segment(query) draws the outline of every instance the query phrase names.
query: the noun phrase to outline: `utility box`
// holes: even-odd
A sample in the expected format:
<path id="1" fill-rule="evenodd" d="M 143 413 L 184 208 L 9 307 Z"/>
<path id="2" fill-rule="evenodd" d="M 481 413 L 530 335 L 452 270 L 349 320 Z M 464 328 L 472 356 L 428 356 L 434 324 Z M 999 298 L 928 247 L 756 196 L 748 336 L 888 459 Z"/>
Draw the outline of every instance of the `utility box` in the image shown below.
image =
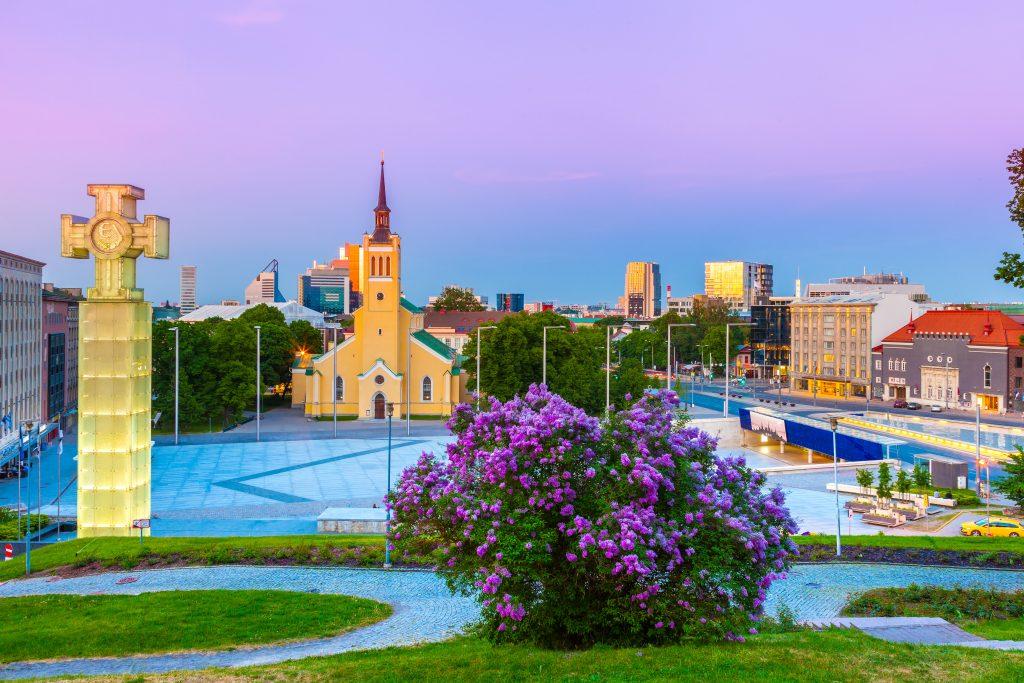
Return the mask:
<path id="1" fill-rule="evenodd" d="M 957 459 L 930 453 L 923 453 L 916 456 L 916 458 L 927 462 L 931 477 L 932 487 L 936 489 L 966 489 L 968 478 L 968 463 Z"/>

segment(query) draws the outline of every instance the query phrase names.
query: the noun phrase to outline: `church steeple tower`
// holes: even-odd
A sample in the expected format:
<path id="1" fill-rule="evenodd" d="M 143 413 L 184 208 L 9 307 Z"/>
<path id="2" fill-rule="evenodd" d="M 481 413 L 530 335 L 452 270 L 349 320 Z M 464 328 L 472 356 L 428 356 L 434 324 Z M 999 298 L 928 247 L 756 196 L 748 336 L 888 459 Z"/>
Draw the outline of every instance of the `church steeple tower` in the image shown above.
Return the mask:
<path id="1" fill-rule="evenodd" d="M 384 169 L 383 153 L 380 163 L 380 175 L 378 199 L 378 204 L 374 210 L 375 222 L 375 226 L 371 241 L 377 243 L 388 243 L 391 235 L 390 230 L 390 211 L 387 205 Z"/>

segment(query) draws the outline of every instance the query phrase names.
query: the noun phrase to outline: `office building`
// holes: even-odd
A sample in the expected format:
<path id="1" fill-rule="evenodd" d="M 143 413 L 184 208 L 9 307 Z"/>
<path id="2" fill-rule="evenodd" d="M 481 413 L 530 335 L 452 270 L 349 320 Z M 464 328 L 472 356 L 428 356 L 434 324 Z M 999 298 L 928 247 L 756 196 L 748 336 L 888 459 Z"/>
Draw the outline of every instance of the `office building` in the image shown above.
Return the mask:
<path id="1" fill-rule="evenodd" d="M 791 324 L 791 312 L 790 305 L 795 299 L 791 297 L 771 297 L 767 303 L 754 304 L 751 308 L 751 321 L 752 325 L 749 329 L 749 342 L 753 363 L 761 368 L 758 376 L 777 377 L 787 376 L 790 362 Z"/>
<path id="2" fill-rule="evenodd" d="M 769 264 L 740 261 L 705 262 L 705 296 L 719 298 L 727 303 L 731 311 L 743 316 L 748 316 L 751 308 L 754 304 L 766 304 L 773 293 L 773 266 Z"/>
<path id="3" fill-rule="evenodd" d="M 495 310 L 499 311 L 516 312 L 520 312 L 524 310 L 525 298 L 524 293 L 497 293 L 495 300 Z"/>
<path id="4" fill-rule="evenodd" d="M 245 304 L 272 303 L 276 302 L 281 303 L 286 301 L 279 287 L 278 261 L 274 259 L 261 271 L 245 289 L 244 296 Z"/>
<path id="5" fill-rule="evenodd" d="M 794 299 L 791 304 L 791 352 L 790 373 L 792 389 L 818 395 L 848 397 L 865 395 L 872 383 L 871 361 L 873 348 L 908 320 L 918 317 L 928 310 L 926 306 L 901 293 L 872 293 L 860 295 Z"/>
<path id="6" fill-rule="evenodd" d="M 40 384 L 43 374 L 42 293 L 42 262 L 0 250 L 0 418 L 10 415 L 12 427 L 0 426 L 0 467 L 15 458 L 18 450 L 18 423 L 27 420 L 38 421 L 41 417 Z"/>
<path id="7" fill-rule="evenodd" d="M 180 267 L 179 282 L 179 302 L 180 314 L 186 314 L 192 312 L 197 308 L 197 267 L 193 265 L 184 265 Z"/>
<path id="8" fill-rule="evenodd" d="M 342 265 L 339 259 L 327 264 L 320 264 L 316 262 L 303 274 L 299 276 L 298 289 L 298 303 L 308 308 L 331 315 L 345 315 L 350 313 L 350 280 L 348 267 Z"/>
<path id="9" fill-rule="evenodd" d="M 811 298 L 833 296 L 848 296 L 871 293 L 888 293 L 905 294 L 915 301 L 920 302 L 930 301 L 923 284 L 910 283 L 908 278 L 902 274 L 890 274 L 884 273 L 870 274 L 866 273 L 862 275 L 831 278 L 828 283 L 812 284 L 807 284 L 806 297 Z"/>
<path id="10" fill-rule="evenodd" d="M 621 303 L 627 317 L 649 319 L 659 317 L 662 313 L 661 290 L 661 277 L 659 264 L 652 262 L 629 262 L 626 268 L 624 293 Z"/>
<path id="11" fill-rule="evenodd" d="M 43 372 L 42 385 L 41 416 L 44 421 L 61 415 L 63 428 L 68 428 L 66 413 L 77 408 L 78 376 L 79 302 L 83 299 L 81 289 L 58 289 L 51 283 L 44 283 L 42 294 Z"/>

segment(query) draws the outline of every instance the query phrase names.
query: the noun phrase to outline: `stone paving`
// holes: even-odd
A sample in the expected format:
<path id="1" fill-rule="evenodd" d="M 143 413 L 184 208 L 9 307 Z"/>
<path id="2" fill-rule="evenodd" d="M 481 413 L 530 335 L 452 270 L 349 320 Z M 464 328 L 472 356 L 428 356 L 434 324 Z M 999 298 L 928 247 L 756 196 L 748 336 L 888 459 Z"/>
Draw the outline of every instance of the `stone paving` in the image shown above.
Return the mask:
<path id="1" fill-rule="evenodd" d="M 15 664 L 0 667 L 0 678 L 139 673 L 257 665 L 351 651 L 442 640 L 457 634 L 479 615 L 473 599 L 451 595 L 440 578 L 431 572 L 328 568 L 222 566 L 109 573 L 57 580 L 46 577 L 0 583 L 0 597 L 46 594 L 134 594 L 164 590 L 271 589 L 355 595 L 387 602 L 394 607 L 394 615 L 377 624 L 337 637 L 219 652 L 154 655 L 115 659 L 101 658 Z M 875 587 L 919 585 L 986 587 L 1002 590 L 1024 590 L 1024 572 L 889 565 L 828 564 L 795 566 L 786 579 L 773 584 L 765 610 L 774 615 L 785 605 L 800 622 L 835 618 L 852 596 Z M 127 577 L 136 580 L 129 583 L 118 583 Z"/>

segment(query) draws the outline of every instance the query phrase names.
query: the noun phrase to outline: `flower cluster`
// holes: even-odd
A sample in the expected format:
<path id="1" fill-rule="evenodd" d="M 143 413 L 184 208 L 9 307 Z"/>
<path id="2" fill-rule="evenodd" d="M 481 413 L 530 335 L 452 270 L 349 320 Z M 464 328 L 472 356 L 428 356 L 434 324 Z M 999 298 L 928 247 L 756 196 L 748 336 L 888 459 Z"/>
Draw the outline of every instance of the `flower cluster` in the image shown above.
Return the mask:
<path id="1" fill-rule="evenodd" d="M 687 636 L 739 639 L 756 628 L 770 582 L 784 575 L 795 549 L 788 537 L 796 531 L 779 489 L 766 490 L 763 475 L 747 468 L 742 458 L 719 458 L 714 454 L 715 440 L 698 430 L 673 424 L 678 398 L 671 391 L 651 395 L 599 422 L 541 386 L 532 386 L 527 394 L 504 403 L 491 399 L 487 410 L 477 413 L 468 406 L 460 406 L 448 425 L 457 437 L 443 458 L 424 453 L 416 465 L 406 470 L 388 502 L 394 517 L 391 540 L 397 547 L 410 539 L 433 538 L 445 559 L 438 569 L 453 590 L 478 596 L 483 606 L 483 630 L 495 640 L 528 640 L 551 646 L 576 647 L 599 642 L 622 644 L 669 642 Z"/>

